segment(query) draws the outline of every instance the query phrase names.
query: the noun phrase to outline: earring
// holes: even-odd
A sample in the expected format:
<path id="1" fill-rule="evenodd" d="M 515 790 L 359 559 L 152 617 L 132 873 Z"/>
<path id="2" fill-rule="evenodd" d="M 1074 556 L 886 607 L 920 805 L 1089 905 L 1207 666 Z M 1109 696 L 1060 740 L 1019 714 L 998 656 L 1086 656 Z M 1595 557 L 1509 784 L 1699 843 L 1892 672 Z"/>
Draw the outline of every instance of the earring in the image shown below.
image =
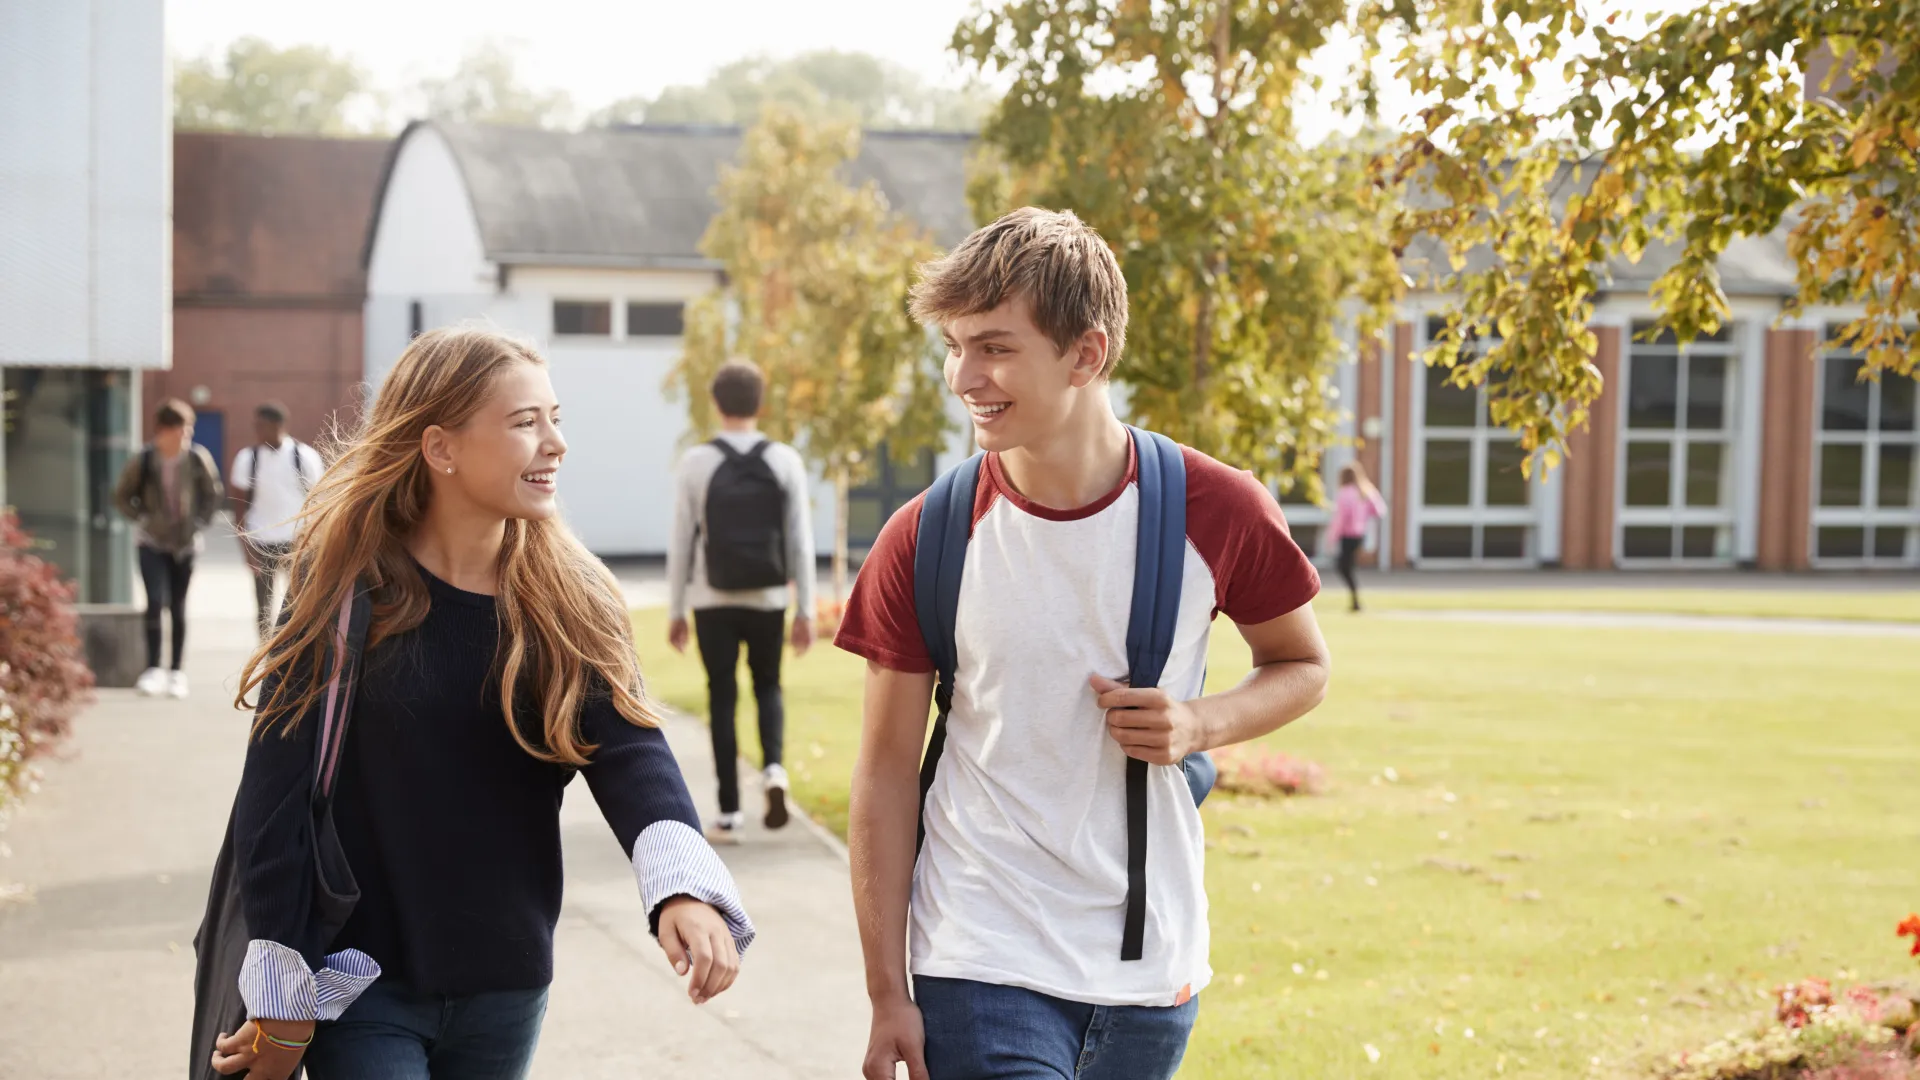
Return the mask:
<path id="1" fill-rule="evenodd" d="M 446 470 L 447 474 L 452 475 L 455 471 L 453 467 L 448 467 Z"/>

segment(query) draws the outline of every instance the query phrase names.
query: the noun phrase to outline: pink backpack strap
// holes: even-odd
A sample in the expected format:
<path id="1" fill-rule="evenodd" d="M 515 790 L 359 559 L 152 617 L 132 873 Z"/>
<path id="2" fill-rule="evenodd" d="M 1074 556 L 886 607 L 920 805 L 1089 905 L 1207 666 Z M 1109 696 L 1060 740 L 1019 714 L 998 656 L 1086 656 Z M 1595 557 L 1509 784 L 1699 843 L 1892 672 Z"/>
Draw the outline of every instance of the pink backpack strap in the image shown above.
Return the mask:
<path id="1" fill-rule="evenodd" d="M 327 690 L 319 748 L 316 788 L 320 796 L 330 795 L 344 739 L 344 729 L 348 708 L 342 697 L 342 685 L 346 660 L 348 633 L 354 597 L 351 589 L 340 605 L 332 654 L 332 668 Z"/>

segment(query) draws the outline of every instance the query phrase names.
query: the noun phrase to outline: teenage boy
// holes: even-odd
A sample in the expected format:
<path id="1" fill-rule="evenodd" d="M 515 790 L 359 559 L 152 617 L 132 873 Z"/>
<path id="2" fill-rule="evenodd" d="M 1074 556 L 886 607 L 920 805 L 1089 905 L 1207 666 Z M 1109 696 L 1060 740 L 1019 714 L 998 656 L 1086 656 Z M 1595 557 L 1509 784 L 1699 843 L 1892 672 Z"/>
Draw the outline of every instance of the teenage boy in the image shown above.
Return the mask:
<path id="1" fill-rule="evenodd" d="M 708 682 L 711 737 L 718 776 L 719 815 L 707 832 L 715 842 L 737 842 L 743 822 L 739 797 L 735 716 L 738 698 L 736 675 L 741 647 L 745 646 L 757 710 L 766 803 L 763 825 L 774 830 L 788 823 L 788 779 L 782 763 L 784 726 L 781 668 L 790 583 L 795 611 L 789 636 L 796 656 L 804 655 L 813 642 L 815 561 L 806 466 L 793 447 L 770 441 L 757 430 L 765 382 L 757 366 L 739 360 L 722 365 L 710 386 L 722 429 L 713 441 L 690 448 L 679 461 L 668 567 L 671 647 L 683 653 L 689 636 L 688 610 Z"/>
<path id="2" fill-rule="evenodd" d="M 229 478 L 236 533 L 254 578 L 258 625 L 264 634 L 272 625 L 276 580 L 291 551 L 299 515 L 308 491 L 319 481 L 323 468 L 319 452 L 286 433 L 287 407 L 277 402 L 266 402 L 255 409 L 255 443 L 236 453 Z"/>
<path id="3" fill-rule="evenodd" d="M 138 565 L 147 599 L 144 621 L 148 666 L 135 684 L 141 695 L 186 698 L 189 688 L 182 662 L 186 631 L 186 599 L 196 556 L 203 546 L 202 533 L 220 506 L 221 484 L 217 465 L 208 450 L 192 442 L 195 411 L 183 401 L 167 400 L 156 411 L 154 440 L 126 462 L 114 491 L 116 509 L 135 524 Z M 171 622 L 171 669 L 161 668 L 162 612 Z"/>
<path id="4" fill-rule="evenodd" d="M 923 495 L 891 517 L 864 563 L 836 643 L 868 660 L 862 743 L 851 790 L 850 859 L 873 1013 L 865 1077 L 891 1080 L 900 1061 L 914 1080 L 1033 1077 L 1148 1080 L 1176 1072 L 1210 971 L 1201 820 L 1180 763 L 1191 753 L 1259 737 L 1313 709 L 1326 691 L 1330 659 L 1309 605 L 1319 584 L 1269 492 L 1254 478 L 1185 447 L 1186 533 L 1174 643 L 1157 688 L 1125 686 L 1140 503 L 1135 442 L 1109 402 L 1108 378 L 1122 354 L 1127 318 L 1126 284 L 1111 250 L 1073 215 L 1028 208 L 1003 216 L 921 271 L 912 310 L 946 337 L 945 380 L 970 413 L 982 461 L 953 624 L 957 661 L 945 747 L 924 803 L 924 845 L 916 852 L 917 777 L 935 675 L 915 604 L 915 551 Z M 1128 758 L 1147 762 L 1143 945 L 1138 959 L 1121 959 L 1129 876 Z M 1254 670 L 1234 689 L 1201 698 L 1209 628 L 1216 613 L 1230 617 L 1251 649 Z"/>

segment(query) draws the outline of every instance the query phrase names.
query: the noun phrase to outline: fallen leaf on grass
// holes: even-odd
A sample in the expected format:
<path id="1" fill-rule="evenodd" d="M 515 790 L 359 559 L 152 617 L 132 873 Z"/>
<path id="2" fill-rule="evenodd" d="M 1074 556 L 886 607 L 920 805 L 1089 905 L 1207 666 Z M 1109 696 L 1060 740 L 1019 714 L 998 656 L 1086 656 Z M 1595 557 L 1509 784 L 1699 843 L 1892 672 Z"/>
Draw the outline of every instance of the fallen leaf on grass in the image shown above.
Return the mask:
<path id="1" fill-rule="evenodd" d="M 1480 868 L 1473 864 L 1455 861 L 1437 857 L 1429 857 L 1423 860 L 1423 865 L 1431 866 L 1440 869 L 1467 875 L 1475 874 L 1480 872 Z"/>
<path id="2" fill-rule="evenodd" d="M 1678 907 L 1687 906 L 1690 902 L 1686 897 L 1676 894 L 1669 894 L 1664 897 L 1665 902 L 1670 905 Z"/>
<path id="3" fill-rule="evenodd" d="M 1530 814 L 1526 820 L 1531 823 L 1558 823 L 1574 819 L 1575 815 L 1570 812 L 1541 812 Z"/>
<path id="4" fill-rule="evenodd" d="M 1534 861 L 1535 856 L 1528 854 L 1516 852 L 1497 852 L 1492 856 L 1496 861 L 1515 862 L 1527 862 Z"/>

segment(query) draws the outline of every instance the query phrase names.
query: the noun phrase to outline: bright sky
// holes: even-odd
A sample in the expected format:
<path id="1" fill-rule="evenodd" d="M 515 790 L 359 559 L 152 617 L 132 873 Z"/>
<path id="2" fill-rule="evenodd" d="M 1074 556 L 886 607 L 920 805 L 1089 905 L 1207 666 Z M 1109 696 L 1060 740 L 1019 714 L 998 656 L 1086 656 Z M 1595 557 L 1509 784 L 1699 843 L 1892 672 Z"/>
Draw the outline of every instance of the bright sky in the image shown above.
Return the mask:
<path id="1" fill-rule="evenodd" d="M 343 0 L 165 0 L 170 51 L 177 57 L 217 52 L 238 36 L 257 36 L 279 46 L 315 43 L 345 54 L 369 71 L 377 88 L 395 92 L 426 76 L 448 73 L 471 47 L 491 40 L 513 50 L 528 86 L 565 90 L 584 113 L 626 96 L 656 93 L 666 85 L 701 82 L 714 68 L 756 54 L 783 56 L 824 48 L 867 52 L 897 62 L 935 83 L 954 85 L 966 77 L 946 49 L 957 22 L 974 8 L 974 0 Z M 1644 14 L 1693 6 L 1702 0 L 1585 0 L 1588 13 Z M 1315 115 L 1311 103 L 1299 118 L 1302 134 L 1311 140 L 1340 125 L 1333 114 Z M 1410 99 L 1389 84 L 1382 107 L 1389 122 L 1404 112 Z M 1339 58 L 1355 54 L 1351 43 L 1337 49 L 1323 70 L 1337 70 Z"/>
<path id="2" fill-rule="evenodd" d="M 677 83 L 698 83 L 720 65 L 753 54 L 785 55 L 825 48 L 867 52 L 898 62 L 934 82 L 952 84 L 960 78 L 945 49 L 955 26 L 971 7 L 971 0 L 405 0 L 165 0 L 169 46 L 175 56 L 195 56 L 221 49 L 234 38 L 252 34 L 276 45 L 319 44 L 349 55 L 368 70 L 381 88 L 396 89 L 424 76 L 447 73 L 470 47 L 490 39 L 515 50 L 528 85 L 563 89 L 587 109 Z"/>

